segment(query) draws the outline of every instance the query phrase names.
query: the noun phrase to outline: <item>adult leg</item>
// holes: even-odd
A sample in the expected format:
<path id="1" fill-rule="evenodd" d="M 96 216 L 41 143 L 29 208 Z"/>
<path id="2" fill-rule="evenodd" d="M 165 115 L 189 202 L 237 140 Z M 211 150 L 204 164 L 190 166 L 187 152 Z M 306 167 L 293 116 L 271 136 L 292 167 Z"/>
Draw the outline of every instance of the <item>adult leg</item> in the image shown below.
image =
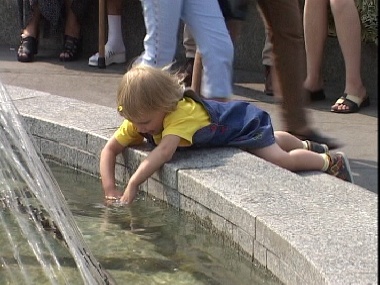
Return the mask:
<path id="1" fill-rule="evenodd" d="M 204 77 L 201 85 L 202 91 L 202 95 L 207 98 L 227 100 L 232 96 L 232 79 L 233 47 L 232 41 L 227 29 L 223 16 L 218 3 L 216 0 L 185 0 L 183 10 L 183 19 L 185 23 L 189 25 L 202 58 L 203 70 Z"/>
<path id="2" fill-rule="evenodd" d="M 345 64 L 346 73 L 345 84 L 345 93 L 359 98 L 359 101 L 365 100 L 366 94 L 366 90 L 362 82 L 361 73 L 361 25 L 357 9 L 354 0 L 330 0 L 332 13 L 333 15 L 338 39 L 342 52 Z M 343 103 L 341 104 L 336 104 L 331 108 L 335 108 L 338 110 L 348 110 L 348 106 Z"/>
<path id="3" fill-rule="evenodd" d="M 17 57 L 18 61 L 23 62 L 30 62 L 34 60 L 34 55 L 37 54 L 38 50 L 39 22 L 40 24 L 41 14 L 39 8 L 36 3 L 32 8 L 32 15 L 26 26 L 23 30 L 21 37 L 21 44 L 18 50 Z"/>
<path id="4" fill-rule="evenodd" d="M 235 46 L 241 34 L 242 27 L 243 23 L 243 20 L 231 19 L 230 19 L 226 21 L 227 28 L 230 35 L 232 41 L 234 45 Z"/>
<path id="5" fill-rule="evenodd" d="M 275 81 L 282 95 L 282 112 L 285 126 L 285 130 L 304 140 L 309 140 L 326 144 L 331 149 L 337 148 L 339 144 L 331 138 L 325 137 L 319 134 L 310 127 L 304 106 L 306 94 L 303 84 L 306 77 L 306 61 L 301 14 L 298 0 L 257 0 L 267 28 L 271 30 L 272 34 L 273 52 L 274 63 L 276 71 Z"/>
<path id="6" fill-rule="evenodd" d="M 26 37 L 30 36 L 36 38 L 38 37 L 39 31 L 39 26 L 41 18 L 41 14 L 39 8 L 37 4 L 36 4 L 32 6 L 32 14 L 30 19 L 24 28 L 22 34 L 22 36 Z"/>
<path id="7" fill-rule="evenodd" d="M 200 52 L 196 52 L 195 55 L 193 69 L 193 73 L 191 87 L 194 91 L 195 93 L 199 94 L 203 93 L 201 91 L 201 86 L 203 71 L 203 66 Z M 235 45 L 240 35 L 242 26 L 242 20 L 228 19 L 230 20 L 225 20 L 227 28 L 233 44 Z M 225 101 L 223 98 L 221 101 Z"/>
<path id="8" fill-rule="evenodd" d="M 177 43 L 177 34 L 182 10 L 183 0 L 178 0 L 174 1 L 170 0 L 141 0 L 146 31 L 146 35 L 144 39 L 144 51 L 139 60 L 140 63 L 158 67 L 164 67 L 170 65 L 174 59 Z"/>
<path id="9" fill-rule="evenodd" d="M 186 58 L 193 58 L 195 57 L 196 49 L 196 45 L 195 41 L 187 24 L 184 24 L 183 37 L 183 45 L 185 49 L 185 54 Z"/>
<path id="10" fill-rule="evenodd" d="M 184 86 L 190 87 L 192 83 L 192 78 L 194 65 L 194 61 L 196 52 L 196 44 L 194 39 L 188 26 L 188 25 L 184 24 L 183 35 L 183 45 L 185 49 L 185 52 L 186 60 L 183 66 L 180 68 L 179 73 L 180 73 L 182 77 L 182 82 L 186 85 Z"/>
<path id="11" fill-rule="evenodd" d="M 122 35 L 121 18 L 123 6 L 123 0 L 107 0 L 107 4 L 108 26 L 108 39 L 106 45 L 106 50 L 117 52 L 125 52 L 125 48 Z"/>
<path id="12" fill-rule="evenodd" d="M 322 65 L 324 48 L 327 37 L 328 29 L 327 25 L 328 21 L 327 17 L 328 13 L 328 0 L 306 0 L 305 2 L 303 19 L 304 25 L 304 32 L 306 53 L 307 65 L 307 76 L 304 85 L 307 90 L 313 92 L 321 90 L 323 86 Z"/>
<path id="13" fill-rule="evenodd" d="M 65 16 L 66 16 L 65 20 L 64 37 L 64 46 L 62 51 L 59 56 L 60 61 L 72 61 L 78 59 L 81 48 L 81 41 L 80 37 L 81 27 L 79 20 L 77 16 L 74 12 L 71 6 L 72 2 L 71 0 L 65 0 L 65 5 L 66 11 Z"/>
<path id="14" fill-rule="evenodd" d="M 66 14 L 64 34 L 75 38 L 80 38 L 81 27 L 80 24 L 79 20 L 74 12 L 71 7 L 71 0 L 65 0 Z"/>
<path id="15" fill-rule="evenodd" d="M 107 42 L 105 45 L 105 62 L 106 66 L 115 63 L 123 63 L 126 61 L 125 56 L 125 46 L 123 40 L 122 27 L 121 23 L 123 4 L 123 0 L 107 0 L 107 8 L 108 30 L 108 37 Z M 89 58 L 89 66 L 98 66 L 99 53 L 97 53 Z"/>
<path id="16" fill-rule="evenodd" d="M 278 87 L 281 91 L 283 99 L 282 102 L 282 110 L 285 123 L 285 129 L 289 131 L 297 131 L 306 127 L 308 124 L 304 107 L 305 93 L 303 86 L 303 82 L 306 76 L 306 68 L 302 23 L 298 0 L 257 0 L 265 21 L 266 27 L 272 35 L 274 65 L 277 72 Z"/>
<path id="17" fill-rule="evenodd" d="M 273 48 L 272 44 L 271 35 L 267 28 L 266 30 L 265 28 L 265 39 L 264 46 L 262 52 L 262 63 L 265 69 L 265 83 L 264 92 L 268 95 L 273 95 L 272 78 L 272 74 L 274 69 L 273 67 L 272 48 Z"/>

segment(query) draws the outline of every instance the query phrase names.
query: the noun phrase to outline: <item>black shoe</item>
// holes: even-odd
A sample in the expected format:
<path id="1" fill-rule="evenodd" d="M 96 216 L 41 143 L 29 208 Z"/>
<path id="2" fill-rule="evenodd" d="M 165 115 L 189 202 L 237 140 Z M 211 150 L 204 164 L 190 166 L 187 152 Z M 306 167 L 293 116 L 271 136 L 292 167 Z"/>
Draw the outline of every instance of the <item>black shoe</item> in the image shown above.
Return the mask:
<path id="1" fill-rule="evenodd" d="M 329 151 L 328 146 L 325 144 L 315 143 L 317 142 L 307 140 L 305 141 L 307 144 L 307 149 L 314 152 L 319 153 L 328 153 Z"/>
<path id="2" fill-rule="evenodd" d="M 327 145 L 329 150 L 330 150 L 342 147 L 344 145 L 340 143 L 335 139 L 328 137 L 324 136 L 320 134 L 315 131 L 309 131 L 309 133 L 305 134 L 298 134 L 294 132 L 289 131 L 289 133 L 295 136 L 301 140 L 307 140 L 315 142 L 319 144 L 323 144 Z"/>
<path id="3" fill-rule="evenodd" d="M 325 100 L 326 98 L 325 94 L 323 89 L 319 89 L 321 90 L 313 91 L 306 90 L 310 100 L 312 102 Z"/>

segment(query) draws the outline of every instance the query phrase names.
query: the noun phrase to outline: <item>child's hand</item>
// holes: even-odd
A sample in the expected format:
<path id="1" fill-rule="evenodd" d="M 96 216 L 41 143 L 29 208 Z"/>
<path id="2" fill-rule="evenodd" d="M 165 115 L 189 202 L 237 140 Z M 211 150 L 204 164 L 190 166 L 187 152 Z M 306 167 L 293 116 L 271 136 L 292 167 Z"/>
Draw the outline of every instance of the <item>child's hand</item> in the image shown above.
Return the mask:
<path id="1" fill-rule="evenodd" d="M 133 186 L 130 184 L 129 183 L 125 190 L 123 195 L 120 199 L 120 202 L 129 204 L 132 203 L 135 198 L 138 191 L 138 186 Z"/>
<path id="2" fill-rule="evenodd" d="M 115 188 L 114 190 L 110 190 L 105 193 L 105 199 L 108 201 L 114 201 L 120 199 L 120 198 L 122 195 L 122 193 L 121 192 L 116 190 Z"/>

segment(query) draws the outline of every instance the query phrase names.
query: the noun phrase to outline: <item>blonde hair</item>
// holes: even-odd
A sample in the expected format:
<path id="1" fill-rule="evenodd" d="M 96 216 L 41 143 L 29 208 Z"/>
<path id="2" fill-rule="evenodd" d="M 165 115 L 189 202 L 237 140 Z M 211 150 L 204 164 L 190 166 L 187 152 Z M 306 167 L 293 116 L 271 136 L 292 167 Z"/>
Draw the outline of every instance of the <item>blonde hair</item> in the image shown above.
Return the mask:
<path id="1" fill-rule="evenodd" d="M 140 118 L 145 114 L 154 111 L 170 112 L 176 109 L 178 101 L 183 97 L 183 88 L 179 83 L 178 78 L 167 71 L 157 68 L 151 67 L 144 65 L 136 65 L 124 74 L 118 89 L 117 98 L 118 112 L 124 117 L 132 121 Z"/>

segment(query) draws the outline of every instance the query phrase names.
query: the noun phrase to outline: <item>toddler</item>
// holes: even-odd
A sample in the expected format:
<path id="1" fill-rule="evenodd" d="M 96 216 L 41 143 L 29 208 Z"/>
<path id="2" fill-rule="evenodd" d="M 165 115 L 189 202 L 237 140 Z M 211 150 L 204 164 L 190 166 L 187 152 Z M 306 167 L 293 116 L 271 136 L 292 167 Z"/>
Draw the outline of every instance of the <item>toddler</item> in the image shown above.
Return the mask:
<path id="1" fill-rule="evenodd" d="M 226 146 L 237 147 L 291 171 L 297 171 L 316 170 L 323 171 L 349 182 L 353 181 L 348 161 L 344 154 L 340 152 L 334 154 L 328 153 L 328 146 L 310 141 L 302 141 L 289 133 L 281 131 L 274 132 L 269 114 L 247 102 L 239 101 L 222 102 L 200 98 L 191 89 L 185 90 L 179 83 L 179 78 L 161 69 L 140 65 L 133 67 L 124 75 L 118 90 L 117 102 L 119 113 L 126 119 L 105 146 L 101 153 L 100 164 L 100 172 L 102 180 L 102 186 L 107 200 L 116 200 L 120 198 L 120 202 L 130 203 L 134 200 L 139 186 L 145 181 L 166 162 L 170 161 L 177 148 L 192 147 L 219 147 Z M 116 189 L 115 182 L 115 167 L 116 157 L 127 147 L 144 143 L 145 139 L 156 146 L 142 163 L 131 177 L 123 194 Z"/>

